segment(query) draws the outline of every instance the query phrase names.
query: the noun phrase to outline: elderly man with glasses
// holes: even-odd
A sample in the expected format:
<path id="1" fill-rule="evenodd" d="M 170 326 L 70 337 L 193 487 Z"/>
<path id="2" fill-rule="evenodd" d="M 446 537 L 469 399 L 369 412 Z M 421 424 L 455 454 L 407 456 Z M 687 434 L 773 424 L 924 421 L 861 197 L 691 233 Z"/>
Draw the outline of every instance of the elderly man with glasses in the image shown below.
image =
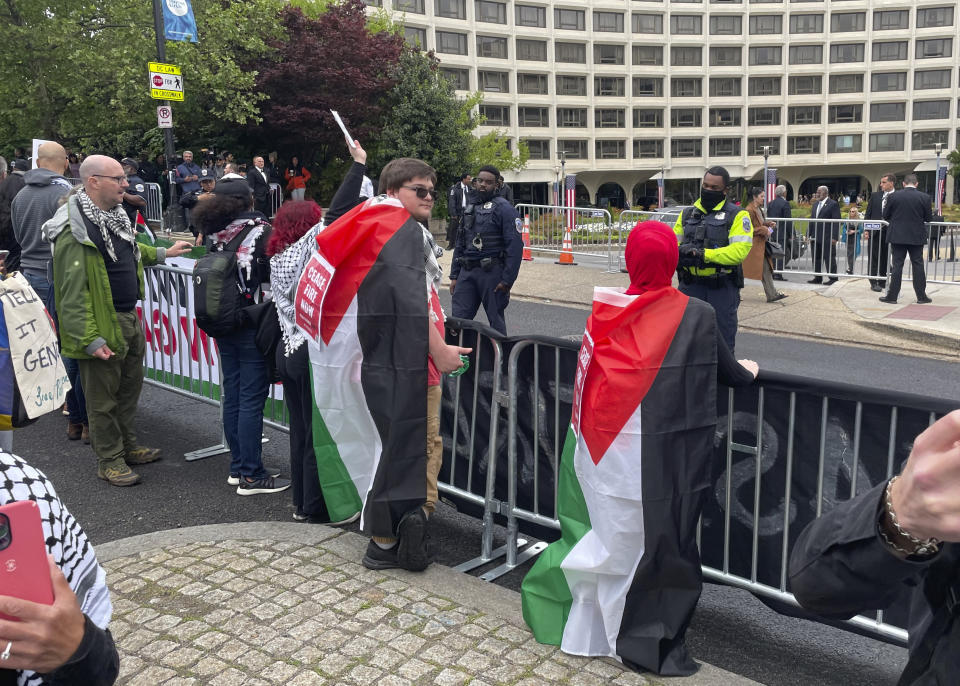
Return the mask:
<path id="1" fill-rule="evenodd" d="M 144 296 L 143 268 L 189 251 L 190 245 L 180 240 L 168 249 L 138 244 L 135 230 L 121 206 L 128 182 L 119 162 L 102 154 L 87 157 L 80 168 L 81 183 L 43 228 L 45 237 L 53 246 L 54 289 L 60 308 L 61 354 L 78 361 L 90 425 L 91 442 L 98 459 L 98 477 L 116 486 L 131 486 L 141 479 L 129 467 L 158 460 L 158 451 L 140 446 L 135 439 L 134 418 L 143 380 L 142 361 L 145 349 L 144 334 L 136 315 L 136 302 Z"/>

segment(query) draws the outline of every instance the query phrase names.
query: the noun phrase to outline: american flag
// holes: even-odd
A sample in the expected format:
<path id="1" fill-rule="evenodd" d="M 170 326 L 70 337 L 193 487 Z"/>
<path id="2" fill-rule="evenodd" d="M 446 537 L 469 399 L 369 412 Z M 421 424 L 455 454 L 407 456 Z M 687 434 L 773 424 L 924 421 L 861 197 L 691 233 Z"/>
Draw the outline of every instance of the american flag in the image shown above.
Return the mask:
<path id="1" fill-rule="evenodd" d="M 766 203 L 768 204 L 775 199 L 775 191 L 777 179 L 777 168 L 768 168 L 766 172 L 765 186 L 766 190 Z"/>
<path id="2" fill-rule="evenodd" d="M 657 180 L 657 188 L 658 208 L 664 208 L 664 180 L 661 172 L 661 176 Z"/>
<path id="3" fill-rule="evenodd" d="M 565 206 L 569 208 L 575 208 L 576 174 L 570 174 L 565 177 L 564 189 L 565 187 Z M 567 211 L 567 225 L 570 231 L 572 232 L 574 228 L 574 211 Z"/>
<path id="4" fill-rule="evenodd" d="M 555 206 L 561 206 L 560 199 L 560 190 L 559 192 L 560 185 L 558 181 L 554 181 L 552 185 L 552 191 L 553 195 L 552 204 Z"/>
<path id="5" fill-rule="evenodd" d="M 942 166 L 937 168 L 936 189 L 936 195 L 934 204 L 935 208 L 935 213 L 938 215 L 942 215 L 942 200 L 944 196 L 947 172 L 947 166 Z"/>

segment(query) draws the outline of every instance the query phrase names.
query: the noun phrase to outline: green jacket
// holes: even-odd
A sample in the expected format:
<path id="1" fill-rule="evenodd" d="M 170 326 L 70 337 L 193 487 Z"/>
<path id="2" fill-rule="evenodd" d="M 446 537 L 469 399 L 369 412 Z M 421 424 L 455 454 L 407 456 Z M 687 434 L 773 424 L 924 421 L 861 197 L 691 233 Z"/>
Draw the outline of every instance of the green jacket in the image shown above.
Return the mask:
<path id="1" fill-rule="evenodd" d="M 126 355 L 127 345 L 123 338 L 115 310 L 104 258 L 94 243 L 90 240 L 80 207 L 72 194 L 50 220 L 43 225 L 44 238 L 52 244 L 55 299 L 60 331 L 61 352 L 64 356 L 76 359 L 91 359 L 95 351 L 105 344 L 118 356 Z M 143 267 L 164 262 L 166 249 L 140 244 L 141 260 L 137 266 L 139 299 L 144 297 Z"/>

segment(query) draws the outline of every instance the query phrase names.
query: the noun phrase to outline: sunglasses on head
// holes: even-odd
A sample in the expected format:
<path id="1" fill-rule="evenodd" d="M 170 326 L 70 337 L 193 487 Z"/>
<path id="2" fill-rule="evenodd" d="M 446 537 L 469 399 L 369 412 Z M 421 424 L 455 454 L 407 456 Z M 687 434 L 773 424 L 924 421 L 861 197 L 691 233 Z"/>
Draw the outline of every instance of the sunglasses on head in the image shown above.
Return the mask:
<path id="1" fill-rule="evenodd" d="M 414 191 L 419 199 L 426 199 L 428 195 L 433 199 L 436 200 L 439 195 L 439 191 L 435 189 L 428 189 L 422 186 L 401 186 L 403 188 Z"/>

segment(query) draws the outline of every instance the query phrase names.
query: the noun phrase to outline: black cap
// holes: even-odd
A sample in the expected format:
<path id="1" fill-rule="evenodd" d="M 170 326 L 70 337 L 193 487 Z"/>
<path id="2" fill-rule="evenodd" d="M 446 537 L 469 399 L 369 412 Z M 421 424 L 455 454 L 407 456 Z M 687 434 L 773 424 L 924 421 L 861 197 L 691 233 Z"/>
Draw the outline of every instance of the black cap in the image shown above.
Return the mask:
<path id="1" fill-rule="evenodd" d="M 26 171 L 30 169 L 30 164 L 28 160 L 24 159 L 16 159 L 13 164 L 13 169 L 16 171 Z"/>
<path id="2" fill-rule="evenodd" d="M 130 157 L 126 157 L 121 160 L 121 165 L 129 166 L 135 170 L 137 170 L 139 166 L 139 162 Z"/>
<path id="3" fill-rule="evenodd" d="M 199 181 L 211 180 L 216 180 L 210 170 L 206 169 L 201 169 L 199 176 L 200 176 Z"/>
<path id="4" fill-rule="evenodd" d="M 252 190 L 247 182 L 245 178 L 223 178 L 215 187 L 213 193 L 217 195 L 224 195 L 243 198 L 249 198 L 252 194 Z"/>

